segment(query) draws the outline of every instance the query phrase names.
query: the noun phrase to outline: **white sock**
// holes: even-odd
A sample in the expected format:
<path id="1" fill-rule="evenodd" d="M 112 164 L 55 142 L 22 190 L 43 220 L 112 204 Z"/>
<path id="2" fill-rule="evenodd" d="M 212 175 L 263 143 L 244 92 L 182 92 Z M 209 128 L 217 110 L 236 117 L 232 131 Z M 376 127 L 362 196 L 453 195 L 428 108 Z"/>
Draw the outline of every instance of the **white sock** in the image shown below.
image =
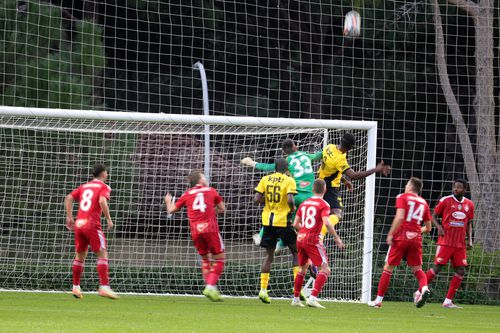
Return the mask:
<path id="1" fill-rule="evenodd" d="M 73 288 L 76 289 L 80 289 L 80 285 L 73 285 Z"/>
<path id="2" fill-rule="evenodd" d="M 267 292 L 267 289 L 261 289 L 261 292 Z"/>
<path id="3" fill-rule="evenodd" d="M 375 303 L 382 303 L 384 297 L 382 296 L 377 296 L 375 300 Z"/>
<path id="4" fill-rule="evenodd" d="M 214 288 L 216 287 L 212 285 L 208 285 L 207 283 L 206 288 L 210 290 L 216 289 Z"/>
<path id="5" fill-rule="evenodd" d="M 311 295 L 309 298 L 310 301 L 316 301 L 317 299 L 317 297 Z"/>
<path id="6" fill-rule="evenodd" d="M 447 298 L 446 297 L 443 304 L 451 304 L 452 302 L 452 300 Z"/>
<path id="7" fill-rule="evenodd" d="M 300 302 L 300 297 L 294 297 L 293 300 L 295 302 Z"/>
<path id="8" fill-rule="evenodd" d="M 414 293 L 418 296 L 422 295 L 420 294 L 422 293 L 418 290 Z"/>
<path id="9" fill-rule="evenodd" d="M 426 291 L 429 291 L 428 286 L 424 286 L 423 288 L 422 286 L 422 293 Z"/>

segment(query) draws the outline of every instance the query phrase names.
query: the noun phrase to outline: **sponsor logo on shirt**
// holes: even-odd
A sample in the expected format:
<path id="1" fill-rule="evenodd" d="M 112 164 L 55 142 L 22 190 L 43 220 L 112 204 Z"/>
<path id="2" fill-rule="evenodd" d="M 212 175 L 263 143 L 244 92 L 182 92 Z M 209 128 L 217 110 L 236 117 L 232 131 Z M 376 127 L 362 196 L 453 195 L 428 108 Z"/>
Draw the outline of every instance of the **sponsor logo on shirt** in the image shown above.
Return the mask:
<path id="1" fill-rule="evenodd" d="M 410 240 L 416 238 L 419 234 L 417 232 L 413 232 L 407 231 L 406 234 L 406 238 Z"/>
<path id="2" fill-rule="evenodd" d="M 199 223 L 196 226 L 196 230 L 197 228 L 198 232 L 202 232 L 208 227 L 208 223 Z"/>
<path id="3" fill-rule="evenodd" d="M 456 211 L 457 212 L 453 212 L 452 215 L 454 218 L 459 219 L 464 219 L 466 218 L 466 214 L 465 213 Z"/>
<path id="4" fill-rule="evenodd" d="M 299 185 L 301 188 L 304 188 L 310 185 L 311 183 L 307 181 L 301 181 Z"/>
<path id="5" fill-rule="evenodd" d="M 464 226 L 464 222 L 458 221 L 451 221 L 449 224 L 450 226 L 455 227 L 462 227 Z"/>
<path id="6" fill-rule="evenodd" d="M 300 233 L 297 235 L 297 241 L 302 241 L 306 236 L 306 234 Z"/>
<path id="7" fill-rule="evenodd" d="M 464 208 L 467 213 L 469 210 L 469 206 L 467 205 L 465 205 L 465 208 Z"/>

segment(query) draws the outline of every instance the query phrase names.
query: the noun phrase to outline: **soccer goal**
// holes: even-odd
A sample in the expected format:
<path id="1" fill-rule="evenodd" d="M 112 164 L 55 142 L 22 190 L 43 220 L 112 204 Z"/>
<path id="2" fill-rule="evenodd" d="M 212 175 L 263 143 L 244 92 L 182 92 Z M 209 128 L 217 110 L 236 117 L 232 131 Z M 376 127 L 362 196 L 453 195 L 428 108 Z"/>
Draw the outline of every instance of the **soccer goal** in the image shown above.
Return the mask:
<path id="1" fill-rule="evenodd" d="M 221 293 L 231 296 L 256 296 L 259 289 L 259 274 L 265 251 L 253 244 L 252 235 L 259 231 L 261 207 L 253 203 L 254 189 L 263 173 L 240 165 L 240 160 L 248 156 L 257 161 L 270 162 L 282 156 L 281 143 L 286 137 L 295 140 L 301 150 L 313 152 L 320 150 L 327 143 L 337 143 L 345 131 L 355 134 L 358 143 L 348 155 L 348 161 L 355 170 L 375 167 L 377 122 L 329 120 L 207 116 L 0 107 L 0 231 L 0 289 L 67 291 L 71 284 L 71 261 L 74 253 L 72 234 L 65 229 L 64 196 L 74 188 L 89 179 L 92 166 L 99 161 L 110 167 L 109 184 L 113 190 L 109 207 L 117 228 L 108 234 L 110 261 L 111 284 L 117 292 L 198 295 L 203 285 L 197 256 L 191 244 L 186 213 L 168 217 L 162 199 L 168 191 L 178 196 L 187 188 L 186 175 L 193 169 L 205 170 L 210 176 L 210 183 L 224 196 L 228 211 L 218 219 L 228 256 L 226 269 L 220 282 Z M 344 219 L 337 228 L 348 248 L 343 251 L 336 250 L 332 240 L 325 241 L 333 272 L 321 296 L 326 299 L 368 301 L 371 293 L 372 244 L 375 175 L 354 183 L 354 192 L 342 191 L 345 206 Z M 292 290 L 292 266 L 289 250 L 277 253 L 271 272 L 269 292 L 271 297 L 290 297 Z M 82 290 L 95 290 L 97 283 L 94 258 L 90 255 L 83 275 Z M 207 130 L 211 149 L 205 150 Z"/>

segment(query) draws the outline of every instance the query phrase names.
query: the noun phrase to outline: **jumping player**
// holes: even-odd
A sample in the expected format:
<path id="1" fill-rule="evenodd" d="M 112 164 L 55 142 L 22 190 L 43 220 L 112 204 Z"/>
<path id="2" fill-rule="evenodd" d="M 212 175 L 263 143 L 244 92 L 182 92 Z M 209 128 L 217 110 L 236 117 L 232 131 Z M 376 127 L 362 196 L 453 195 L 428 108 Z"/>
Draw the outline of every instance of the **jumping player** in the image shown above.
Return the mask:
<path id="1" fill-rule="evenodd" d="M 190 188 L 173 204 L 171 194 L 167 194 L 165 197 L 167 212 L 171 214 L 179 211 L 186 205 L 188 215 L 193 243 L 202 259 L 202 272 L 206 285 L 202 293 L 212 301 L 218 301 L 222 300 L 220 293 L 217 288 L 216 285 L 223 271 L 225 262 L 224 245 L 220 233 L 216 214 L 222 214 L 225 210 L 225 206 L 222 198 L 213 187 L 209 187 L 204 174 L 199 171 L 194 171 L 188 177 Z"/>
<path id="2" fill-rule="evenodd" d="M 300 294 L 304 280 L 308 265 L 308 260 L 311 260 L 313 264 L 319 268 L 319 272 L 316 277 L 311 295 L 306 302 L 306 305 L 317 308 L 325 308 L 317 300 L 317 296 L 321 291 L 330 273 L 325 247 L 323 245 L 320 235 L 321 230 L 324 225 L 333 236 L 336 244 L 339 248 L 344 248 L 344 244 L 329 221 L 330 208 L 327 202 L 322 199 L 326 191 L 326 184 L 324 180 L 317 179 L 313 184 L 313 192 L 314 196 L 304 201 L 299 207 L 293 225 L 299 232 L 297 236 L 298 263 L 300 266 L 300 271 L 295 278 L 294 289 L 294 298 L 291 305 L 303 307 L 303 305 L 300 301 Z"/>
<path id="3" fill-rule="evenodd" d="M 73 279 L 73 284 L 72 293 L 74 297 L 79 299 L 83 297 L 80 286 L 80 278 L 83 271 L 85 259 L 88 253 L 88 246 L 97 256 L 97 268 L 100 285 L 98 292 L 100 296 L 107 297 L 111 299 L 117 299 L 120 297 L 109 288 L 109 274 L 107 244 L 106 238 L 102 230 L 100 220 L 102 211 L 107 221 L 107 230 L 113 229 L 113 223 L 109 212 L 108 201 L 110 198 L 111 188 L 105 182 L 108 177 L 108 172 L 106 167 L 98 163 L 94 168 L 93 173 L 94 179 L 87 183 L 83 184 L 66 196 L 65 200 L 66 216 L 67 214 L 66 225 L 67 228 L 74 231 L 76 254 L 72 267 Z M 79 203 L 79 207 L 76 221 L 73 217 L 73 204 L 75 200 Z"/>
<path id="4" fill-rule="evenodd" d="M 418 194 L 422 191 L 423 184 L 420 179 L 413 177 L 406 184 L 404 193 L 397 196 L 396 201 L 396 214 L 387 237 L 387 243 L 390 247 L 387 256 L 383 272 L 379 282 L 377 296 L 375 300 L 368 303 L 369 306 L 380 308 L 385 294 L 389 286 L 391 276 L 394 268 L 400 264 L 402 258 L 406 258 L 408 264 L 418 281 L 422 294 L 414 301 L 417 308 L 424 306 L 426 301 L 430 294 L 427 284 L 426 274 L 422 271 L 422 232 L 430 233 L 431 227 L 431 217 L 429 208 L 427 202 Z M 421 227 L 422 220 L 426 226 Z"/>
<path id="5" fill-rule="evenodd" d="M 433 222 L 438 230 L 438 245 L 435 259 L 433 267 L 428 270 L 426 275 L 429 284 L 435 278 L 444 265 L 450 261 L 455 271 L 455 273 L 452 279 L 445 299 L 442 305 L 445 308 L 461 308 L 453 303 L 453 299 L 456 292 L 460 286 L 464 276 L 467 263 L 466 248 L 471 249 L 473 245 L 472 238 L 472 220 L 474 216 L 474 203 L 470 200 L 464 197 L 467 189 L 467 181 L 460 179 L 454 181 L 452 190 L 454 194 L 441 198 L 435 208 L 433 214 Z M 440 224 L 436 221 L 436 216 L 442 217 L 442 223 Z M 414 296 L 419 298 L 422 290 L 418 290 Z"/>

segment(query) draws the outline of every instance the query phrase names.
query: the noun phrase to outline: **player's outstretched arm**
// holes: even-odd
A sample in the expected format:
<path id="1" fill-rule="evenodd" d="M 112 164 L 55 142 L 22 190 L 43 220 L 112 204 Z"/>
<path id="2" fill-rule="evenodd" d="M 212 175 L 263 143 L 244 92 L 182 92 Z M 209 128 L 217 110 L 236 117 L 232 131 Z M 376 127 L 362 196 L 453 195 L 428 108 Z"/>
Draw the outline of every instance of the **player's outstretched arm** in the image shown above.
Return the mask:
<path id="1" fill-rule="evenodd" d="M 397 208 L 396 214 L 388 234 L 387 236 L 387 240 L 386 240 L 388 245 L 392 245 L 393 236 L 394 234 L 397 230 L 404 220 L 405 214 L 405 209 L 403 208 Z"/>
<path id="2" fill-rule="evenodd" d="M 259 163 L 255 161 L 249 157 L 247 157 L 242 160 L 241 159 L 241 164 L 244 165 L 255 168 L 256 169 L 262 171 L 274 171 L 275 169 L 275 164 L 273 163 Z"/>
<path id="3" fill-rule="evenodd" d="M 384 175 L 385 176 L 389 175 L 391 169 L 390 165 L 384 163 L 384 161 L 382 161 L 378 163 L 376 167 L 368 170 L 355 172 L 351 169 L 348 169 L 344 172 L 346 176 L 350 178 L 351 179 L 356 179 L 354 180 L 366 178 L 374 173 L 380 173 Z"/>
<path id="4" fill-rule="evenodd" d="M 171 194 L 169 193 L 167 193 L 164 199 L 166 206 L 167 213 L 172 214 L 180 210 L 176 206 L 173 202 L 173 198 Z"/>
<path id="5" fill-rule="evenodd" d="M 75 222 L 74 221 L 72 208 L 74 200 L 74 199 L 71 194 L 68 194 L 65 199 L 66 220 L 66 228 L 69 230 L 73 230 Z"/>
<path id="6" fill-rule="evenodd" d="M 321 160 L 319 159 L 321 159 L 323 155 L 322 154 L 323 152 L 322 151 L 318 151 L 318 152 L 310 154 L 308 153 L 307 155 L 311 161 Z"/>
<path id="7" fill-rule="evenodd" d="M 107 223 L 107 230 L 111 230 L 112 229 L 114 225 L 111 218 L 108 203 L 106 197 L 102 196 L 100 196 L 99 199 L 99 204 L 106 219 Z"/>

